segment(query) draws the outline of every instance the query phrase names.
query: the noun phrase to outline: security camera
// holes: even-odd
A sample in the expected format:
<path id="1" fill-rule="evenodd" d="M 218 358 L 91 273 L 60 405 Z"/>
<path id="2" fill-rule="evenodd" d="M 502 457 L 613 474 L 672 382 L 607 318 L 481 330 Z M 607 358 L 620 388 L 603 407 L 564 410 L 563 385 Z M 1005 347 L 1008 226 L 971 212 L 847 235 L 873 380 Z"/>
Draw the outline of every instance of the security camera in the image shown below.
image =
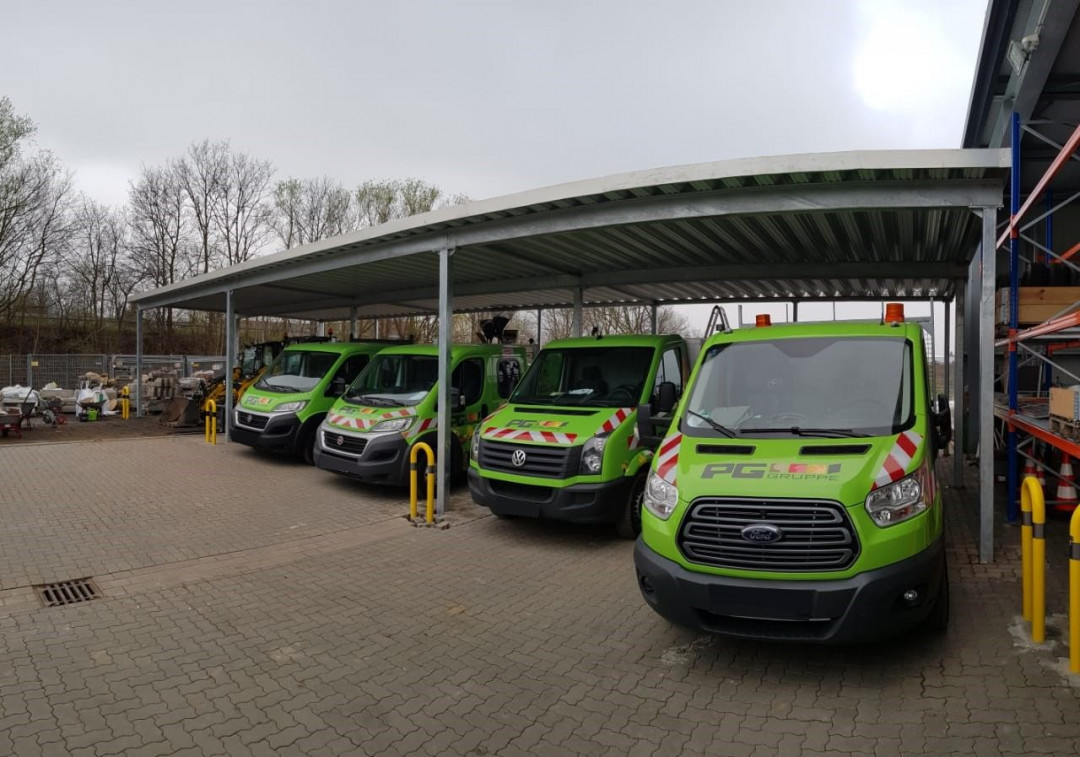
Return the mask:
<path id="1" fill-rule="evenodd" d="M 1037 48 L 1040 40 L 1038 33 L 1033 33 L 1022 38 L 1020 43 L 1023 51 L 1029 55 Z"/>

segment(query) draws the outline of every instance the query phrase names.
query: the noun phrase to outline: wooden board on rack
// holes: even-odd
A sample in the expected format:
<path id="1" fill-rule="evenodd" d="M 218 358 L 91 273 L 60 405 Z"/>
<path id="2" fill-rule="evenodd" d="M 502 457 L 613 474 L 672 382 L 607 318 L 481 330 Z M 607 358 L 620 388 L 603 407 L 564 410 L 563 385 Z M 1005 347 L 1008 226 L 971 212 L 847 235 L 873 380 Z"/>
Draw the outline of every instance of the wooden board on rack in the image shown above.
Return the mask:
<path id="1" fill-rule="evenodd" d="M 1038 324 L 1057 316 L 1080 308 L 1080 287 L 1019 287 L 1019 295 L 1018 326 L 1028 326 Z M 1003 288 L 996 292 L 996 310 L 999 324 L 1007 324 L 1009 320 L 1009 289 Z"/>

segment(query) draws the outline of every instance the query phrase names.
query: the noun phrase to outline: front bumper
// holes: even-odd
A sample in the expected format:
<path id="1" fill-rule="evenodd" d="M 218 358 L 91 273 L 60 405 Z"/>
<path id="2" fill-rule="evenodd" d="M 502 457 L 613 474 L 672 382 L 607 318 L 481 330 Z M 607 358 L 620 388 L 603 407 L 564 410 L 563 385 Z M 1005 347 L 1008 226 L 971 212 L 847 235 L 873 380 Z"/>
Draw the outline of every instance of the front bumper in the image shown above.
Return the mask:
<path id="1" fill-rule="evenodd" d="M 326 445 L 324 435 L 325 425 L 317 431 L 318 441 L 314 448 L 314 462 L 319 468 L 351 477 L 364 482 L 397 485 L 404 485 L 408 483 L 408 462 L 409 446 L 400 433 L 388 433 L 366 436 L 366 445 L 359 455 L 336 451 Z M 330 434 L 338 433 L 331 429 Z"/>
<path id="2" fill-rule="evenodd" d="M 281 414 L 277 416 L 271 415 L 268 420 L 267 425 L 261 430 L 239 425 L 234 411 L 233 421 L 229 431 L 229 440 L 259 449 L 281 449 L 294 450 L 302 424 L 298 417 L 292 413 Z"/>
<path id="3" fill-rule="evenodd" d="M 550 519 L 579 523 L 613 523 L 621 516 L 629 500 L 633 482 L 632 478 L 622 477 L 613 481 L 594 484 L 576 484 L 561 488 L 520 484 L 484 477 L 471 467 L 468 472 L 468 482 L 473 501 L 490 509 L 497 515 Z"/>
<path id="4" fill-rule="evenodd" d="M 846 579 L 801 581 L 735 578 L 690 571 L 651 550 L 640 537 L 635 545 L 635 565 L 639 588 L 646 602 L 669 621 L 697 630 L 746 638 L 840 644 L 869 641 L 903 633 L 925 620 L 935 606 L 946 560 L 941 536 L 929 548 L 906 560 Z M 914 605 L 901 598 L 907 589 L 916 589 L 920 597 Z"/>

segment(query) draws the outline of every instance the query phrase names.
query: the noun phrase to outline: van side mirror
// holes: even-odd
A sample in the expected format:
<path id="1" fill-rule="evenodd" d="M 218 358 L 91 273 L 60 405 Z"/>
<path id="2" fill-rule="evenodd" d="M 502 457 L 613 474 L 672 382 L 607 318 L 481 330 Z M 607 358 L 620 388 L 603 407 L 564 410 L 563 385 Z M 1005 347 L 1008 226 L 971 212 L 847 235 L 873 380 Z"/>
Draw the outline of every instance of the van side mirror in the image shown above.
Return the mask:
<path id="1" fill-rule="evenodd" d="M 449 391 L 450 395 L 450 404 L 451 412 L 463 410 L 466 408 L 466 400 L 460 389 L 456 387 L 451 387 Z M 435 409 L 438 410 L 438 400 L 436 399 Z"/>
<path id="2" fill-rule="evenodd" d="M 668 381 L 664 381 L 659 384 L 657 388 L 658 399 L 657 404 L 657 412 L 663 414 L 670 413 L 673 409 L 677 401 L 677 397 L 675 383 Z"/>
<path id="3" fill-rule="evenodd" d="M 643 447 L 654 450 L 658 447 L 670 428 L 671 418 L 667 417 L 659 418 L 653 417 L 651 406 L 645 403 L 637 408 L 637 429 L 639 440 Z"/>
<path id="4" fill-rule="evenodd" d="M 938 451 L 946 451 L 952 438 L 952 422 L 951 411 L 947 397 L 940 393 L 931 404 L 931 431 L 934 449 Z"/>
<path id="5" fill-rule="evenodd" d="M 328 396 L 339 397 L 343 396 L 347 387 L 347 383 L 344 378 L 340 376 L 332 380 L 328 393 L 327 391 Z"/>

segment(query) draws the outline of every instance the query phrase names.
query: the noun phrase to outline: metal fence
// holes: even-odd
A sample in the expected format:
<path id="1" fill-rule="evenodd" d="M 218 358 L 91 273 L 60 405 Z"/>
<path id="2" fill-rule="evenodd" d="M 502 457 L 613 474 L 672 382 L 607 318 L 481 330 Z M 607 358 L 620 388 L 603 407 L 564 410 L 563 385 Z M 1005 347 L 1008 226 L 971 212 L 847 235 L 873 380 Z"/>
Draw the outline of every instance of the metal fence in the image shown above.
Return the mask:
<path id="1" fill-rule="evenodd" d="M 119 385 L 134 380 L 136 369 L 136 355 L 80 354 L 54 355 L 40 354 L 0 355 L 0 386 L 22 385 L 40 388 L 52 382 L 64 389 L 77 388 L 82 377 L 89 371 L 114 378 Z M 225 375 L 225 360 L 224 356 L 188 355 L 143 355 L 142 368 L 144 373 L 156 370 L 174 371 L 180 376 L 186 376 L 195 371 L 212 370 L 217 375 Z"/>

